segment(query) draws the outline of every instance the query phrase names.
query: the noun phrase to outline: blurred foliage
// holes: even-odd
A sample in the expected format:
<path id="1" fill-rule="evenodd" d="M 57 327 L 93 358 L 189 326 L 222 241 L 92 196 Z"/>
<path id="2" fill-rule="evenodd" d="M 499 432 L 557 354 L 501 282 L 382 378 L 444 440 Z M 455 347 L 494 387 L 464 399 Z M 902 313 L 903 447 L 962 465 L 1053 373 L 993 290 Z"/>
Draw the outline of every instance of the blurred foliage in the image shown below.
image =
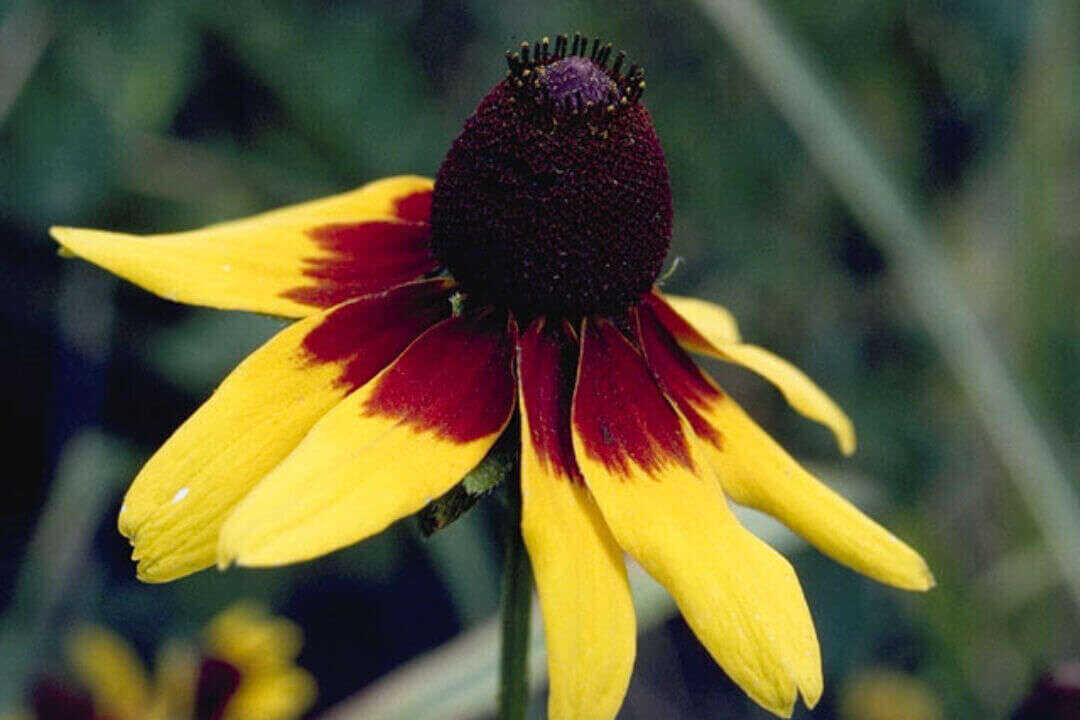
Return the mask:
<path id="1" fill-rule="evenodd" d="M 737 313 L 746 337 L 796 361 L 850 411 L 860 430 L 861 448 L 850 467 L 875 480 L 881 517 L 928 556 L 940 586 L 926 597 L 885 590 L 809 552 L 794 557 L 820 629 L 828 685 L 818 718 L 835 716 L 838 688 L 861 667 L 884 666 L 916 676 L 940 698 L 949 718 L 1003 716 L 1042 666 L 1080 648 L 1080 616 L 1065 600 L 1036 534 L 957 389 L 899 297 L 888 257 L 841 205 L 786 126 L 692 2 L 409 0 L 378 2 L 74 0 L 0 5 L 0 330 L 9 348 L 1 397 L 11 416 L 7 446 L 15 452 L 3 514 L 0 708 L 15 701 L 19 677 L 56 662 L 56 639 L 77 620 L 94 619 L 122 630 L 145 650 L 197 626 L 235 597 L 261 597 L 306 627 L 304 662 L 320 679 L 322 708 L 494 611 L 498 589 L 497 502 L 488 501 L 427 541 L 406 521 L 372 540 L 311 563 L 274 571 L 212 571 L 165 586 L 138 585 L 114 521 L 120 497 L 134 470 L 207 395 L 234 363 L 281 326 L 277 320 L 178 307 L 115 281 L 92 267 L 58 259 L 45 231 L 49 224 L 79 224 L 136 231 L 181 229 L 343 189 L 396 172 L 432 173 L 473 105 L 502 74 L 502 51 L 524 39 L 578 29 L 612 38 L 649 70 L 648 104 L 668 154 L 676 203 L 675 253 L 686 259 L 666 286 L 725 303 Z M 836 88 L 896 178 L 941 224 L 964 287 L 1010 360 L 1071 474 L 1080 466 L 1080 313 L 1080 13 L 1072 2 L 1025 4 L 979 0 L 773 1 L 770 6 Z M 763 717 L 724 679 L 678 619 L 645 636 L 624 717 Z M 825 432 L 800 420 L 770 387 L 731 368 L 709 368 L 797 456 L 829 468 L 838 461 Z"/>

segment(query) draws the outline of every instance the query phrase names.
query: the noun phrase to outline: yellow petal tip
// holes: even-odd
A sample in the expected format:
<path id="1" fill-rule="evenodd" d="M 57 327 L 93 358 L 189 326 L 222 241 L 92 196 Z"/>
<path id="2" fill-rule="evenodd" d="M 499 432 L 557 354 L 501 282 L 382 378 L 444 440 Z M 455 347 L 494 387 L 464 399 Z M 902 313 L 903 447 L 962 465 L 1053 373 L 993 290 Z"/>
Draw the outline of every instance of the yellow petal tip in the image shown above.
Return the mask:
<path id="1" fill-rule="evenodd" d="M 237 559 L 237 554 L 228 549 L 222 544 L 220 544 L 219 547 L 216 567 L 219 572 L 222 572 L 230 568 L 234 563 L 240 565 Z"/>
<path id="2" fill-rule="evenodd" d="M 849 457 L 853 456 L 857 449 L 857 440 L 853 424 L 849 422 L 843 433 L 837 433 L 837 441 L 841 452 L 844 457 Z"/>
<path id="3" fill-rule="evenodd" d="M 937 586 L 936 580 L 930 569 L 924 564 L 922 582 L 921 586 L 914 588 L 915 590 L 925 592 L 930 590 Z"/>
<path id="4" fill-rule="evenodd" d="M 49 235 L 60 244 L 62 253 L 66 251 L 71 257 L 77 254 L 71 247 L 72 243 L 77 243 L 81 238 L 82 240 L 118 235 L 107 231 L 93 230 L 62 226 L 53 226 L 49 228 Z"/>
<path id="5" fill-rule="evenodd" d="M 812 709 L 817 705 L 821 698 L 823 693 L 823 683 L 819 675 L 817 682 L 811 688 L 800 687 L 800 694 L 807 709 Z"/>
<path id="6" fill-rule="evenodd" d="M 899 574 L 895 575 L 893 581 L 886 583 L 903 590 L 915 592 L 927 592 L 936 586 L 936 580 L 928 565 L 922 557 L 912 549 L 907 547 L 913 557 L 906 563 L 908 567 L 906 571 L 901 570 Z"/>
<path id="7" fill-rule="evenodd" d="M 136 579 L 146 584 L 162 584 L 169 581 L 169 578 L 162 579 L 155 576 L 151 573 L 145 571 L 142 567 L 137 565 L 136 572 Z"/>
<path id="8" fill-rule="evenodd" d="M 131 514 L 127 512 L 125 507 L 122 507 L 120 512 L 117 517 L 117 528 L 120 534 L 127 539 L 134 545 L 139 525 Z"/>

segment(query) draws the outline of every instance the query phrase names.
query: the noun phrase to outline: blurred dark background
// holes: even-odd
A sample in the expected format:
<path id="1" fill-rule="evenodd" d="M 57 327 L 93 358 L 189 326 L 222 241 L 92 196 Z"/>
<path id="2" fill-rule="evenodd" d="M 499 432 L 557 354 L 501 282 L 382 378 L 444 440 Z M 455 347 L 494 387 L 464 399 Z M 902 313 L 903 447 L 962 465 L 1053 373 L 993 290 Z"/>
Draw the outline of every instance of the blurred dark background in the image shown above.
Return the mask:
<path id="1" fill-rule="evenodd" d="M 85 263 L 59 258 L 46 230 L 51 223 L 139 231 L 180 230 L 334 192 L 397 172 L 431 175 L 478 99 L 504 74 L 502 51 L 527 39 L 577 30 L 611 39 L 648 69 L 646 96 L 670 163 L 677 216 L 673 253 L 685 258 L 666 287 L 726 304 L 739 316 L 744 336 L 798 363 L 850 412 L 860 432 L 859 454 L 842 464 L 824 431 L 793 414 L 774 390 L 745 373 L 715 367 L 720 380 L 791 450 L 925 554 L 940 585 L 926 596 L 910 596 L 876 585 L 810 552 L 791 552 L 819 628 L 827 691 L 813 718 L 859 717 L 851 689 L 883 668 L 915 683 L 951 718 L 1004 717 L 1045 664 L 1078 654 L 1080 618 L 1009 478 L 935 347 L 906 306 L 889 253 L 848 212 L 784 121 L 694 2 L 428 0 L 349 2 L 90 0 L 0 5 L 0 329 L 7 491 L 0 507 L 0 709 L 14 703 L 26 672 L 55 662 L 65 630 L 85 619 L 105 622 L 135 641 L 149 659 L 162 638 L 191 631 L 234 598 L 258 596 L 305 627 L 303 662 L 320 680 L 320 709 L 334 704 L 404 662 L 497 611 L 500 506 L 493 500 L 428 541 L 405 521 L 367 542 L 310 563 L 275 571 L 209 571 L 162 587 L 139 584 L 114 520 L 122 493 L 139 465 L 196 408 L 235 363 L 282 325 L 278 320 L 178 306 L 142 292 Z M 896 180 L 941 229 L 952 277 L 975 305 L 1073 481 L 1080 466 L 1080 313 L 1080 12 L 1074 4 L 944 0 L 818 2 L 769 2 L 769 8 L 836 92 Z M 765 717 L 717 669 L 680 620 L 674 617 L 645 633 L 623 718 Z"/>

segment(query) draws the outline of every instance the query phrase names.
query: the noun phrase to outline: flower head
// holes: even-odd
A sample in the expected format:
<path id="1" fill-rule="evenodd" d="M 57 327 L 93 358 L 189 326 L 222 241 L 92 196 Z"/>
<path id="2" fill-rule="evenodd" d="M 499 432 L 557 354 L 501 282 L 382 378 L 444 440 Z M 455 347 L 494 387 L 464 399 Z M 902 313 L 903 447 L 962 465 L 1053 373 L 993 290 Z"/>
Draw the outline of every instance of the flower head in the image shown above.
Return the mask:
<path id="1" fill-rule="evenodd" d="M 666 163 L 650 117 L 638 99 L 644 87 L 643 73 L 635 66 L 624 75 L 622 52 L 608 68 L 611 46 L 594 41 L 591 59 L 575 46 L 567 56 L 565 38 L 560 38 L 549 54 L 547 39 L 538 43 L 532 57 L 527 44 L 508 60 L 510 72 L 483 100 L 452 145 L 436 177 L 431 214 L 432 243 L 435 253 L 463 289 L 479 301 L 512 308 L 523 322 L 538 314 L 579 317 L 587 313 L 622 313 L 646 294 L 659 274 L 671 239 L 672 206 Z"/>
<path id="2" fill-rule="evenodd" d="M 758 702 L 777 714 L 789 714 L 799 693 L 813 706 L 823 687 L 817 637 L 798 581 L 788 561 L 739 525 L 729 500 L 769 512 L 830 556 L 884 583 L 925 590 L 933 580 L 920 556 L 803 469 L 692 361 L 688 350 L 744 366 L 775 384 L 797 411 L 831 428 L 845 454 L 854 452 L 854 431 L 846 415 L 798 369 L 760 347 L 743 343 L 730 313 L 712 303 L 662 294 L 654 285 L 671 237 L 671 196 L 663 153 L 642 99 L 642 72 L 596 40 L 558 38 L 553 46 L 546 38 L 508 57 L 509 73 L 481 103 L 450 150 L 434 182 L 413 176 L 380 180 L 353 192 L 187 233 L 144 237 L 56 227 L 52 234 L 69 250 L 170 299 L 301 318 L 249 357 L 149 461 L 126 495 L 119 520 L 143 579 L 163 582 L 213 565 L 269 566 L 308 559 L 364 539 L 446 493 L 485 458 L 508 427 L 519 428 L 523 527 L 545 619 L 551 682 L 551 718 L 611 718 L 625 695 L 635 650 L 635 623 L 622 552 L 630 554 L 670 591 L 692 629 L 724 670 Z"/>
<path id="3" fill-rule="evenodd" d="M 47 676 L 37 679 L 29 694 L 27 720 L 287 720 L 300 717 L 315 700 L 315 684 L 310 675 L 293 664 L 302 644 L 301 630 L 288 620 L 271 616 L 261 607 L 241 602 L 212 619 L 199 643 L 171 642 L 162 649 L 151 677 L 134 649 L 122 638 L 100 626 L 85 626 L 74 633 L 67 644 L 70 678 Z"/>

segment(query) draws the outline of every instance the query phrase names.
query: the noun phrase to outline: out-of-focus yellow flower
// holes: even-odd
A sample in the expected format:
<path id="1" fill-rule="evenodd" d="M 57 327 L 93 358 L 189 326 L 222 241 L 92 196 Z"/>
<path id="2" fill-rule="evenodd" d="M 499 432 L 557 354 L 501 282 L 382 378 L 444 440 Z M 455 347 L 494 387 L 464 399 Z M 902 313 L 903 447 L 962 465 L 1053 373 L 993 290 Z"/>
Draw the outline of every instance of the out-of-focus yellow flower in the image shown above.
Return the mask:
<path id="1" fill-rule="evenodd" d="M 244 601 L 214 617 L 198 642 L 168 642 L 158 654 L 152 679 L 134 649 L 124 638 L 100 626 L 87 626 L 75 632 L 68 644 L 68 658 L 73 682 L 42 681 L 31 691 L 30 714 L 7 716 L 3 720 L 51 720 L 85 716 L 87 720 L 194 720 L 201 717 L 222 720 L 294 720 L 310 707 L 316 696 L 316 685 L 311 675 L 294 664 L 303 642 L 300 628 L 287 619 L 273 616 L 261 607 Z"/>
<path id="2" fill-rule="evenodd" d="M 209 625 L 204 634 L 204 651 L 210 656 L 222 659 L 239 670 L 243 680 L 231 699 L 223 720 L 287 720 L 298 716 L 313 703 L 316 692 L 314 680 L 308 673 L 295 665 L 295 660 L 302 646 L 303 639 L 301 629 L 289 620 L 269 615 L 264 609 L 250 603 L 241 603 L 218 615 Z"/>
<path id="3" fill-rule="evenodd" d="M 944 720 L 944 713 L 938 698 L 928 686 L 914 676 L 889 669 L 877 669 L 860 673 L 846 686 L 841 696 L 840 713 L 842 720 Z"/>

